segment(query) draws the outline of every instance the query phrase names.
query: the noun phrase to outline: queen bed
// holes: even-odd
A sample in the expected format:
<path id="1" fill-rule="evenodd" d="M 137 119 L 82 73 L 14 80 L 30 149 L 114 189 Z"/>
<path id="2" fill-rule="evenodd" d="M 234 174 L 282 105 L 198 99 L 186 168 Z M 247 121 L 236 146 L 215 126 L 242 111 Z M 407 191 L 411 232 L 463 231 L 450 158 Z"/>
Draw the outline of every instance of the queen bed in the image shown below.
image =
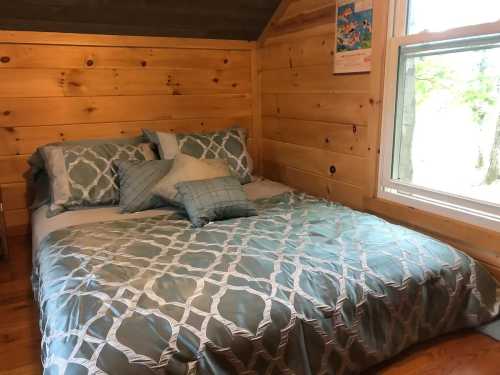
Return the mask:
<path id="1" fill-rule="evenodd" d="M 35 258 L 34 286 L 41 311 L 43 365 L 47 374 L 108 373 L 112 374 L 265 373 L 357 373 L 396 354 L 415 343 L 449 332 L 491 321 L 498 313 L 495 282 L 475 260 L 422 234 L 386 222 L 381 219 L 299 193 L 286 192 L 276 196 L 257 200 L 259 216 L 212 223 L 202 229 L 192 229 L 188 220 L 177 210 L 158 210 L 130 218 L 101 218 L 98 208 L 93 220 L 91 210 L 84 213 L 84 223 L 75 225 L 71 220 L 66 221 L 69 227 L 49 231 L 37 247 Z M 35 214 L 35 233 L 46 232 L 47 223 Z"/>
<path id="2" fill-rule="evenodd" d="M 42 362 L 46 374 L 355 374 L 394 356 L 414 344 L 449 332 L 490 322 L 499 315 L 498 284 L 477 261 L 447 245 L 415 231 L 389 223 L 377 217 L 295 191 L 281 184 L 261 180 L 245 184 L 244 189 L 257 214 L 213 221 L 204 226 L 194 227 L 185 210 L 171 206 L 124 214 L 115 207 L 89 208 L 64 212 L 56 216 L 46 215 L 52 208 L 46 205 L 33 212 L 33 237 L 34 253 L 33 286 L 40 309 L 40 326 L 42 333 Z"/>

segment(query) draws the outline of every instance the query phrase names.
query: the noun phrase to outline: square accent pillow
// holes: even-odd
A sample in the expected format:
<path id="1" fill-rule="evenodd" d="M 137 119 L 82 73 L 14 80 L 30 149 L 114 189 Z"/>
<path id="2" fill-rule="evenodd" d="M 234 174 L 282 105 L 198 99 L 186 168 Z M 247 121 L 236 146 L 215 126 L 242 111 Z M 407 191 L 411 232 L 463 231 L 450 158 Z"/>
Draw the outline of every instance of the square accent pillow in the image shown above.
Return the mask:
<path id="1" fill-rule="evenodd" d="M 165 200 L 154 194 L 152 190 L 161 179 L 166 176 L 172 167 L 173 161 L 165 160 L 153 160 L 149 161 L 116 161 L 115 164 L 118 169 L 118 173 L 120 185 L 120 209 L 122 213 L 127 213 L 138 212 L 161 207 L 166 205 Z"/>
<path id="2" fill-rule="evenodd" d="M 234 128 L 226 130 L 210 133 L 179 134 L 159 132 L 148 130 L 143 130 L 144 134 L 151 142 L 155 144 L 162 159 L 169 160 L 174 159 L 180 153 L 186 154 L 199 159 L 226 159 L 229 165 L 239 178 L 242 185 L 252 181 L 253 163 L 246 144 L 247 140 L 246 130 L 238 128 Z"/>
<path id="3" fill-rule="evenodd" d="M 213 221 L 230 219 L 244 217 L 257 216 L 257 211 L 255 205 L 249 200 L 242 186 L 237 178 L 233 177 L 223 177 L 207 180 L 184 182 L 180 182 L 176 186 L 185 208 L 194 227 L 202 227 Z"/>
<path id="4" fill-rule="evenodd" d="M 210 179 L 220 177 L 231 176 L 231 172 L 229 168 L 226 160 L 218 159 L 199 159 L 180 153 L 176 157 L 170 172 L 162 179 L 158 183 L 153 189 L 153 193 L 173 204 L 182 207 L 182 203 L 175 187 L 177 183 L 189 181 Z"/>
<path id="5" fill-rule="evenodd" d="M 119 160 L 156 160 L 156 155 L 149 143 L 135 145 L 113 144 L 102 144 L 86 146 L 82 145 L 66 146 L 48 146 L 41 149 L 50 180 L 51 198 L 51 203 L 48 213 L 50 217 L 67 210 L 102 205 L 114 205 L 119 203 L 119 192 L 117 171 L 113 163 Z"/>

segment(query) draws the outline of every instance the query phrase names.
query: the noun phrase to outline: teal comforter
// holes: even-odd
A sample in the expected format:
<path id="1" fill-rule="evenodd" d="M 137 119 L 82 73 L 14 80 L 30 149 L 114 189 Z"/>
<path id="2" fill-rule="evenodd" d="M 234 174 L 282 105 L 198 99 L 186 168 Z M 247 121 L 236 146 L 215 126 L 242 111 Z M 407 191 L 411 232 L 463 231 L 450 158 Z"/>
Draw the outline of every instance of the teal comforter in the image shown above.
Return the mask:
<path id="1" fill-rule="evenodd" d="M 192 229 L 189 222 L 179 215 L 81 225 L 53 232 L 44 241 L 37 254 L 34 270 L 34 286 L 41 311 L 42 359 L 46 374 L 315 374 L 354 374 L 391 357 L 417 342 L 466 327 L 473 327 L 492 320 L 498 315 L 497 285 L 481 265 L 466 255 L 429 237 L 369 215 L 298 193 L 287 194 L 258 202 L 259 216 L 213 223 L 202 229 Z"/>

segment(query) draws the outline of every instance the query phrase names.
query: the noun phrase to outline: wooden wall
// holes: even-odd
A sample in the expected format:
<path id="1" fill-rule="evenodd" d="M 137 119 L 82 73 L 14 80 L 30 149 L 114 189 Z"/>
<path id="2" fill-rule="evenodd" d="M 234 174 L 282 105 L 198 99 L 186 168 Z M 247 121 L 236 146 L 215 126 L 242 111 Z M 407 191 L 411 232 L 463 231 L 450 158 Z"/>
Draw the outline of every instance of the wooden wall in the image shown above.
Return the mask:
<path id="1" fill-rule="evenodd" d="M 344 75 L 333 75 L 333 66 L 335 3 L 330 0 L 297 0 L 283 2 L 261 41 L 260 62 L 263 102 L 263 143 L 264 171 L 269 176 L 315 194 L 333 199 L 357 208 L 363 208 L 363 188 L 368 184 L 368 158 L 370 146 L 368 139 L 369 98 L 370 74 Z"/>
<path id="2" fill-rule="evenodd" d="M 361 74 L 333 75 L 333 59 L 335 35 L 335 0 L 284 0 L 259 41 L 259 69 L 262 89 L 263 133 L 263 170 L 266 175 L 313 194 L 323 196 L 356 208 L 373 212 L 392 220 L 428 233 L 468 252 L 488 265 L 491 271 L 500 279 L 500 233 L 484 229 L 376 198 L 378 178 L 378 157 L 379 153 L 385 56 L 389 0 L 374 0 L 373 68 L 371 73 Z"/>
<path id="3" fill-rule="evenodd" d="M 28 230 L 29 214 L 27 209 L 30 195 L 26 180 L 28 169 L 27 158 L 39 146 L 50 142 L 89 138 L 128 137 L 138 135 L 143 127 L 176 131 L 207 131 L 224 128 L 237 124 L 248 128 L 254 138 L 254 123 L 260 123 L 260 114 L 256 113 L 254 95 L 256 75 L 251 63 L 255 58 L 255 44 L 246 42 L 185 39 L 54 34 L 23 32 L 0 32 L 0 183 L 3 194 L 6 223 L 10 234 L 23 233 Z M 250 139 L 253 155 L 258 158 L 258 143 Z"/>

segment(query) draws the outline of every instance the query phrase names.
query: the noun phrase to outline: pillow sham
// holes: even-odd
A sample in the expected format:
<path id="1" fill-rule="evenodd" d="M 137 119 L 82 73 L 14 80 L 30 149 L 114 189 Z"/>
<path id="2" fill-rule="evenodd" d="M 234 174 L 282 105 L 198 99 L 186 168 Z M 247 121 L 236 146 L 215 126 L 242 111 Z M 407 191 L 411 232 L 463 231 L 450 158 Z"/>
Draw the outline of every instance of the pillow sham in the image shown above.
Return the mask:
<path id="1" fill-rule="evenodd" d="M 141 136 L 130 138 L 93 139 L 77 140 L 51 143 L 38 148 L 35 151 L 28 160 L 29 165 L 31 166 L 31 176 L 34 183 L 39 175 L 40 174 L 46 173 L 47 168 L 46 168 L 42 150 L 44 147 L 55 146 L 74 146 L 78 145 L 85 146 L 92 146 L 104 144 L 134 145 L 138 145 L 142 143 L 146 143 L 146 139 L 142 134 Z"/>
<path id="2" fill-rule="evenodd" d="M 113 143 L 111 144 L 130 145 L 138 145 L 142 143 L 146 143 L 145 137 L 142 135 L 137 137 L 121 138 L 99 139 L 72 140 L 68 141 L 51 143 L 37 148 L 27 161 L 30 166 L 29 183 L 34 189 L 34 199 L 30 207 L 32 211 L 37 209 L 42 206 L 50 203 L 50 187 L 49 178 L 42 151 L 43 147 L 54 146 L 85 145 L 86 146 Z"/>
<path id="3" fill-rule="evenodd" d="M 222 177 L 208 180 L 180 182 L 176 186 L 185 208 L 194 227 L 202 227 L 213 221 L 244 217 L 257 216 L 257 211 L 255 205 L 249 200 L 242 186 L 237 178 L 233 177 Z"/>
<path id="4" fill-rule="evenodd" d="M 149 161 L 116 161 L 115 164 L 118 170 L 120 193 L 120 212 L 125 213 L 138 212 L 161 207 L 166 205 L 165 200 L 152 192 L 155 185 L 169 172 L 172 167 L 173 161 L 165 160 L 151 160 Z"/>
<path id="5" fill-rule="evenodd" d="M 226 160 L 218 159 L 198 159 L 191 156 L 179 153 L 176 157 L 169 173 L 163 178 L 159 182 L 153 189 L 153 193 L 173 204 L 182 207 L 182 203 L 175 187 L 177 183 L 182 182 L 189 181 L 210 179 L 220 177 L 231 176 L 231 172 L 229 168 Z"/>
<path id="6" fill-rule="evenodd" d="M 162 159 L 169 160 L 173 159 L 180 153 L 186 154 L 199 159 L 226 159 L 230 167 L 238 176 L 242 184 L 250 183 L 252 179 L 253 163 L 246 144 L 247 140 L 246 130 L 238 128 L 233 128 L 227 130 L 210 133 L 205 133 L 179 134 L 158 132 L 149 130 L 143 130 L 144 134 L 149 141 L 155 144 Z"/>
<path id="7" fill-rule="evenodd" d="M 138 145 L 112 144 L 53 146 L 46 146 L 41 149 L 50 180 L 51 200 L 48 215 L 53 216 L 64 211 L 83 207 L 105 205 L 113 205 L 119 203 L 119 192 L 116 169 L 112 163 L 118 160 L 153 160 L 157 158 L 150 144 L 144 143 Z"/>

